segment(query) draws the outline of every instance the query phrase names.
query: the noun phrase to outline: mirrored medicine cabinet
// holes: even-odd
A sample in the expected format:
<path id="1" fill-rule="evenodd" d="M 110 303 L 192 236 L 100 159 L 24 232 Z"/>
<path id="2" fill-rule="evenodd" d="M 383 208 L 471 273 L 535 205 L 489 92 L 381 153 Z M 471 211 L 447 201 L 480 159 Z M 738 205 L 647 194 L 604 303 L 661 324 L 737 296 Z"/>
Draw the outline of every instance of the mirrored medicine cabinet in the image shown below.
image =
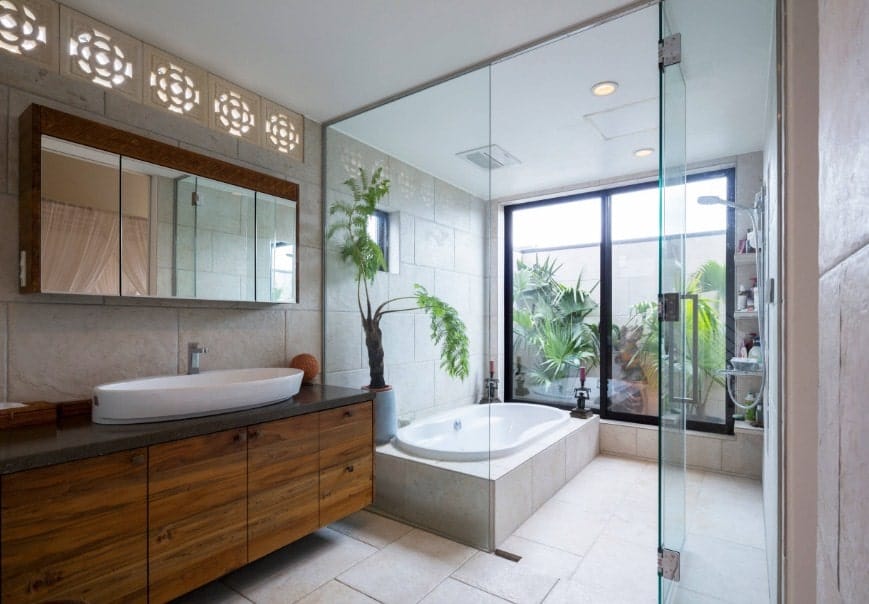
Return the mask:
<path id="1" fill-rule="evenodd" d="M 20 116 L 20 288 L 23 293 L 48 293 L 238 301 L 297 302 L 298 290 L 298 184 L 38 105 L 32 105 Z"/>

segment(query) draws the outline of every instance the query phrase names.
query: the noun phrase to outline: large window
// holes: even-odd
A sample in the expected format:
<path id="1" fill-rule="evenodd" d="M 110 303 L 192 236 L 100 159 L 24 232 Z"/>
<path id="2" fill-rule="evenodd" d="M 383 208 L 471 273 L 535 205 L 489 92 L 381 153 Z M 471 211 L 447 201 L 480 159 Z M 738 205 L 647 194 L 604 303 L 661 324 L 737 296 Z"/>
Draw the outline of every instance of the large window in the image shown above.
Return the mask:
<path id="1" fill-rule="evenodd" d="M 658 421 L 658 324 L 657 319 L 659 200 L 657 182 L 606 190 L 592 194 L 514 205 L 505 209 L 507 276 L 506 308 L 507 326 L 507 400 L 533 401 L 567 408 L 575 406 L 574 389 L 580 385 L 580 368 L 586 368 L 586 387 L 591 388 L 591 406 L 604 417 L 651 423 Z M 699 402 L 685 406 L 690 427 L 723 432 L 731 430 L 730 409 L 718 370 L 725 367 L 727 322 L 728 261 L 733 239 L 728 228 L 733 219 L 724 205 L 698 205 L 697 197 L 709 195 L 732 200 L 733 170 L 689 176 L 686 192 L 686 273 L 690 291 L 697 294 L 702 321 L 698 321 L 699 333 L 697 355 L 702 387 Z"/>

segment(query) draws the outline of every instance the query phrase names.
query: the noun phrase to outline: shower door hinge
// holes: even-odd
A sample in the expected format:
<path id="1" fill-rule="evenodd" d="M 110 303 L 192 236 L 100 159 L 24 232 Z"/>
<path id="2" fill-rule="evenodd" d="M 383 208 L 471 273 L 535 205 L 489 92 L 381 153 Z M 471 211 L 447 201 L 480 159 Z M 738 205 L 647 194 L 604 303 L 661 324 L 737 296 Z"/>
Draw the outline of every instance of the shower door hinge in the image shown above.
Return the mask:
<path id="1" fill-rule="evenodd" d="M 199 195 L 197 191 L 193 191 L 191 194 L 191 205 L 194 206 L 198 206 L 199 204 L 199 199 L 200 201 Z"/>
<path id="2" fill-rule="evenodd" d="M 659 547 L 657 559 L 658 561 L 658 575 L 664 578 L 676 582 L 680 582 L 680 552 L 678 551 Z"/>
<path id="3" fill-rule="evenodd" d="M 681 295 L 677 292 L 675 293 L 661 293 L 658 297 L 658 311 L 659 321 L 664 322 L 678 322 L 680 319 Z"/>
<path id="4" fill-rule="evenodd" d="M 658 58 L 659 68 L 663 69 L 667 67 L 681 62 L 681 33 L 675 33 L 659 41 L 658 48 Z"/>

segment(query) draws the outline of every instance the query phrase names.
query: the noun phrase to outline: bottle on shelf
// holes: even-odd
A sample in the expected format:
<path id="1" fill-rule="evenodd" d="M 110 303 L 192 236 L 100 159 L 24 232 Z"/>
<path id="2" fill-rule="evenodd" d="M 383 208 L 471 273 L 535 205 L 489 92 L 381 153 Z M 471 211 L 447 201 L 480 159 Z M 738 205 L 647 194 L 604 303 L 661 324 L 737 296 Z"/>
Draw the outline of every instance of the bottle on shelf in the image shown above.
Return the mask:
<path id="1" fill-rule="evenodd" d="M 740 284 L 738 289 L 737 304 L 736 310 L 739 312 L 745 311 L 747 307 L 748 301 L 748 291 L 744 284 Z"/>
<path id="2" fill-rule="evenodd" d="M 759 337 L 755 337 L 751 348 L 748 354 L 748 357 L 756 361 L 757 365 L 761 365 L 763 358 L 761 346 L 761 342 Z"/>

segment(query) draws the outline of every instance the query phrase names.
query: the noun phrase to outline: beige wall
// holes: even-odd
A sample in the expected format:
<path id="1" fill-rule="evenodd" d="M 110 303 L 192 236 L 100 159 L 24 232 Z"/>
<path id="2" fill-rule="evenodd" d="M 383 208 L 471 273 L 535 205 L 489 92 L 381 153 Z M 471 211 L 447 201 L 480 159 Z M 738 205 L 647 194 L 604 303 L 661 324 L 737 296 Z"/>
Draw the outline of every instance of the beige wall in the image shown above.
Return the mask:
<path id="1" fill-rule="evenodd" d="M 817 17 L 815 0 L 785 0 L 784 136 L 783 201 L 781 205 L 782 243 L 782 282 L 781 319 L 783 328 L 781 347 L 781 420 L 783 424 L 783 529 L 784 549 L 782 598 L 790 604 L 815 602 L 815 545 L 816 541 L 818 341 L 817 300 L 818 293 L 817 250 L 817 169 L 818 163 L 817 146 Z"/>
<path id="2" fill-rule="evenodd" d="M 0 400 L 48 399 L 54 401 L 88 396 L 94 385 L 113 380 L 186 371 L 186 344 L 198 340 L 210 350 L 202 359 L 202 369 L 285 365 L 288 359 L 300 352 L 312 352 L 319 357 L 321 348 L 321 268 L 322 226 L 320 194 L 320 125 L 309 121 L 305 124 L 305 159 L 302 163 L 128 99 L 96 85 L 67 78 L 0 52 Z M 95 297 L 18 294 L 17 277 L 18 116 L 28 105 L 35 102 L 300 183 L 300 302 L 289 305 L 146 300 Z"/>
<path id="3" fill-rule="evenodd" d="M 869 4 L 864 0 L 820 0 L 818 17 L 819 25 L 819 253 L 820 283 L 818 317 L 820 350 L 818 412 L 818 453 L 817 602 L 869 602 L 869 420 L 866 394 L 869 390 L 869 195 L 869 78 Z"/>

